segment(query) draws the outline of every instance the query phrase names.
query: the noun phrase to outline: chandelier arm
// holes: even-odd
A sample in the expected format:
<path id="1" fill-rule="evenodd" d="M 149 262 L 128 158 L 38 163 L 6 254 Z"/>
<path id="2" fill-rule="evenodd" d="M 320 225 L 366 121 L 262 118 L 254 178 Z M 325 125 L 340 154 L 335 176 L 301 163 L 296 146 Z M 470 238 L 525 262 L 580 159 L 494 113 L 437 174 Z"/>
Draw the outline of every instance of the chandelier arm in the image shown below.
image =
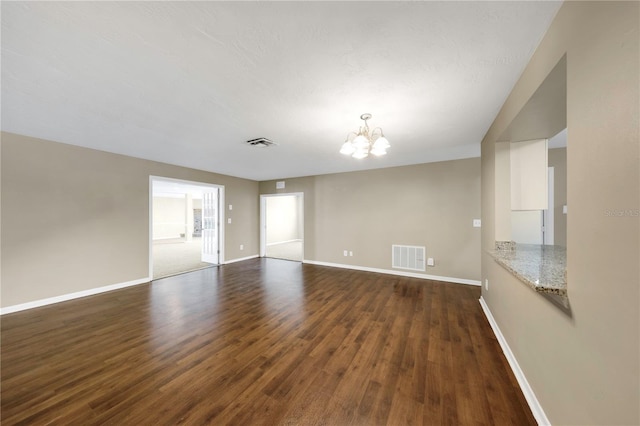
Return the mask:
<path id="1" fill-rule="evenodd" d="M 350 132 L 347 136 L 346 141 L 351 142 L 359 135 L 355 132 Z"/>
<path id="2" fill-rule="evenodd" d="M 380 137 L 384 137 L 384 135 L 382 129 L 379 127 L 375 127 L 371 133 L 371 140 L 373 141 L 376 139 Z M 376 136 L 376 131 L 380 132 L 379 133 L 376 137 L 375 134 Z M 375 139 L 374 138 L 375 135 Z"/>

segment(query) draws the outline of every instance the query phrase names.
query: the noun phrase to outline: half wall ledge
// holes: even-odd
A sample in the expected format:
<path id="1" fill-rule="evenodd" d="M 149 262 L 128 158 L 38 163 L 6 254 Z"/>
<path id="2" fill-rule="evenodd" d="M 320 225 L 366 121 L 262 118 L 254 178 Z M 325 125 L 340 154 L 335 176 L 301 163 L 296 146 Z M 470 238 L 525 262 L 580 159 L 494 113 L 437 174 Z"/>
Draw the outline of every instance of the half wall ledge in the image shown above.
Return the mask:
<path id="1" fill-rule="evenodd" d="M 494 250 L 489 252 L 496 262 L 506 269 L 520 280 L 537 292 L 552 296 L 560 302 L 565 308 L 569 306 L 567 288 L 566 255 L 566 248 L 561 246 L 545 245 L 517 244 L 511 241 L 496 241 Z"/>

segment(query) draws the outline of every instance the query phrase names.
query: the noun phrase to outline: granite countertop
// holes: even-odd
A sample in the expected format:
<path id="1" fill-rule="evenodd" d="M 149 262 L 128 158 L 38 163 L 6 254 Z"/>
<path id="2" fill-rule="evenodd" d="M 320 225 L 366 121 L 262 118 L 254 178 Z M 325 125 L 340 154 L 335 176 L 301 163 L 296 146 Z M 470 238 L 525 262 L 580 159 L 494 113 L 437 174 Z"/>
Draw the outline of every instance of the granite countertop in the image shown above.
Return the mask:
<path id="1" fill-rule="evenodd" d="M 567 297 L 566 266 L 566 248 L 559 246 L 518 244 L 511 249 L 498 249 L 490 252 L 496 261 L 533 289 L 539 292 L 563 296 Z"/>

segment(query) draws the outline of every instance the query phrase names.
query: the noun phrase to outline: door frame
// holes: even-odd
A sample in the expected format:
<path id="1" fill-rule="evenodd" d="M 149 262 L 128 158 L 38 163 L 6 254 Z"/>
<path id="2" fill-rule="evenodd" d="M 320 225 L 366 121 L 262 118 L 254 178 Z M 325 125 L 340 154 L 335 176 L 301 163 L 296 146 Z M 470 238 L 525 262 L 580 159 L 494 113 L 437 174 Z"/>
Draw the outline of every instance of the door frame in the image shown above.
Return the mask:
<path id="1" fill-rule="evenodd" d="M 304 263 L 304 242 L 305 238 L 304 233 L 304 192 L 294 192 L 290 193 L 268 194 L 261 194 L 260 199 L 260 257 L 266 257 L 266 200 L 271 197 L 294 196 L 300 209 L 300 233 L 302 241 L 302 260 Z"/>
<path id="2" fill-rule="evenodd" d="M 218 235 L 219 265 L 224 263 L 224 248 L 225 212 L 225 189 L 224 185 L 180 179 L 165 177 L 161 176 L 149 175 L 149 237 L 148 241 L 149 245 L 149 276 L 153 281 L 153 191 L 153 183 L 160 181 L 169 182 L 194 186 L 199 186 L 205 188 L 214 188 L 218 189 Z"/>

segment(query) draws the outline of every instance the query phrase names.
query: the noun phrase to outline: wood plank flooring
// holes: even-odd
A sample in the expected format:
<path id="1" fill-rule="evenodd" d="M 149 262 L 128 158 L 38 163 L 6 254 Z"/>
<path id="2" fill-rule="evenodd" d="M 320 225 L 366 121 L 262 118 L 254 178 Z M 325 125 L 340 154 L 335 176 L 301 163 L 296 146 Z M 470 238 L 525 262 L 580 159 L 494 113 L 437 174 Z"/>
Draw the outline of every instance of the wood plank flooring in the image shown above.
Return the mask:
<path id="1" fill-rule="evenodd" d="M 478 303 L 481 290 L 477 287 L 308 265 L 275 259 L 257 259 L 186 274 L 113 292 L 3 316 L 1 320 L 1 424 L 118 425 L 231 424 L 244 425 L 471 425 L 535 425 L 535 421 Z"/>

